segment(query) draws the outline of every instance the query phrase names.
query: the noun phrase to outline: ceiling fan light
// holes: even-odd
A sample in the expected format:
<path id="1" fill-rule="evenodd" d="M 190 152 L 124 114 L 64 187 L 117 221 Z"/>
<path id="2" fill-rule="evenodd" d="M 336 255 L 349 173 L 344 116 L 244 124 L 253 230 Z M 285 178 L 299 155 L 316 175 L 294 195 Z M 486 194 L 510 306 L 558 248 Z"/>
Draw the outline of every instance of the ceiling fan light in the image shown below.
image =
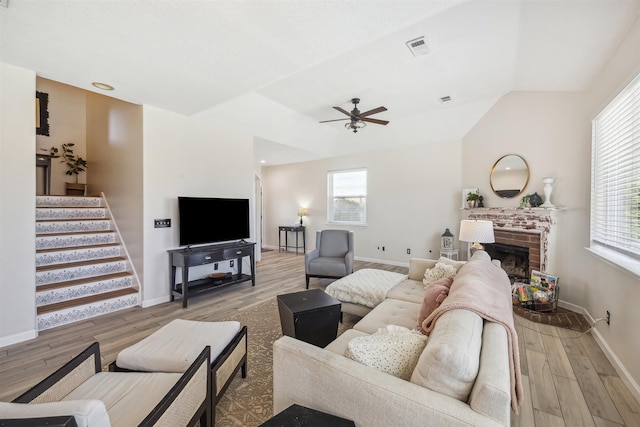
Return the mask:
<path id="1" fill-rule="evenodd" d="M 352 130 L 355 134 L 359 129 L 366 127 L 366 123 L 360 120 L 353 120 L 345 124 L 345 128 L 348 130 Z"/>

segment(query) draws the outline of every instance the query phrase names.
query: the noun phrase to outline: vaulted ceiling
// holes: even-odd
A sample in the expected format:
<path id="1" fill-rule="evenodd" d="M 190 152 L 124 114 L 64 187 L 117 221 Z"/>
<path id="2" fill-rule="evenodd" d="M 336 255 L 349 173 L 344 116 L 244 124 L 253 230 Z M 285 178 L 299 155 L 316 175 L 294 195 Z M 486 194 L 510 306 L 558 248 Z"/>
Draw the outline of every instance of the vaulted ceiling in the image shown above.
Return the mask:
<path id="1" fill-rule="evenodd" d="M 38 76 L 93 91 L 92 81 L 106 82 L 117 89 L 107 95 L 233 126 L 255 134 L 259 155 L 272 164 L 409 144 L 459 140 L 500 97 L 512 91 L 580 91 L 588 89 L 640 13 L 640 0 L 476 0 L 418 1 L 390 0 L 328 1 L 312 0 L 242 1 L 224 0 L 126 1 L 8 0 L 8 7 L 0 7 L 0 61 L 34 70 Z M 383 105 L 389 110 L 373 117 L 391 121 L 387 126 L 370 124 L 356 135 L 344 129 L 344 121 L 321 124 L 317 121 L 344 118 L 333 106 L 351 110 L 350 98 L 361 97 L 361 112 Z M 423 36 L 431 53 L 414 57 L 405 42 Z M 442 104 L 440 97 L 451 96 L 451 102 Z"/>

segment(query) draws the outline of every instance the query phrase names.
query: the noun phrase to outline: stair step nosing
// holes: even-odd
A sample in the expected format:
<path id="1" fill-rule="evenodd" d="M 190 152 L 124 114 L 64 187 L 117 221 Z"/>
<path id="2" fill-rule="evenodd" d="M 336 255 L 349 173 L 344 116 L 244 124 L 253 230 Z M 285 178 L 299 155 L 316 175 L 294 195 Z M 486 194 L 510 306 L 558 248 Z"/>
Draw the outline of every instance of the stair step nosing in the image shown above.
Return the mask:
<path id="1" fill-rule="evenodd" d="M 70 301 L 89 296 L 99 295 L 108 293 L 112 291 L 129 288 L 133 288 L 133 283 L 132 276 L 120 278 L 116 280 L 91 283 L 46 290 L 41 292 L 36 292 L 36 306 L 38 307 L 66 301 Z"/>
<path id="2" fill-rule="evenodd" d="M 41 285 L 93 277 L 97 277 L 103 275 L 126 271 L 128 267 L 128 263 L 126 259 L 121 259 L 123 260 L 98 263 L 90 263 L 87 265 L 71 267 L 69 266 L 61 268 L 49 268 L 52 266 L 40 267 L 42 270 L 36 272 L 36 285 Z"/>

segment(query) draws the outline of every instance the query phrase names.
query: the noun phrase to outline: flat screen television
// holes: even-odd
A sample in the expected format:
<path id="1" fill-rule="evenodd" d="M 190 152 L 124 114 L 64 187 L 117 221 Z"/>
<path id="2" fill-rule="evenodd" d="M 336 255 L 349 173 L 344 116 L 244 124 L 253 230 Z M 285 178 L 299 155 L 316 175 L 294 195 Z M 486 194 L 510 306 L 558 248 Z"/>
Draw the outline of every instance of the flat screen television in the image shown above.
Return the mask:
<path id="1" fill-rule="evenodd" d="M 179 245 L 184 246 L 209 243 L 214 243 L 246 239 L 250 237 L 249 216 L 249 199 L 191 197 L 178 197 L 179 219 Z"/>

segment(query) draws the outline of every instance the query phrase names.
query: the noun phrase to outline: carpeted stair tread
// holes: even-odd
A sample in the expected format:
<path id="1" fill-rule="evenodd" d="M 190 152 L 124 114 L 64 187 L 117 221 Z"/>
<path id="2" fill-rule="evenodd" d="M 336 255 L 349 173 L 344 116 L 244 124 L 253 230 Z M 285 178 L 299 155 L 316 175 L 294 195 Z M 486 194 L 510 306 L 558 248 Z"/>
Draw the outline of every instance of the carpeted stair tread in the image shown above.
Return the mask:
<path id="1" fill-rule="evenodd" d="M 133 288 L 125 288 L 79 298 L 75 299 L 51 304 L 38 307 L 37 310 L 37 314 L 40 315 L 47 313 L 84 305 L 110 299 L 137 293 L 137 289 Z"/>

